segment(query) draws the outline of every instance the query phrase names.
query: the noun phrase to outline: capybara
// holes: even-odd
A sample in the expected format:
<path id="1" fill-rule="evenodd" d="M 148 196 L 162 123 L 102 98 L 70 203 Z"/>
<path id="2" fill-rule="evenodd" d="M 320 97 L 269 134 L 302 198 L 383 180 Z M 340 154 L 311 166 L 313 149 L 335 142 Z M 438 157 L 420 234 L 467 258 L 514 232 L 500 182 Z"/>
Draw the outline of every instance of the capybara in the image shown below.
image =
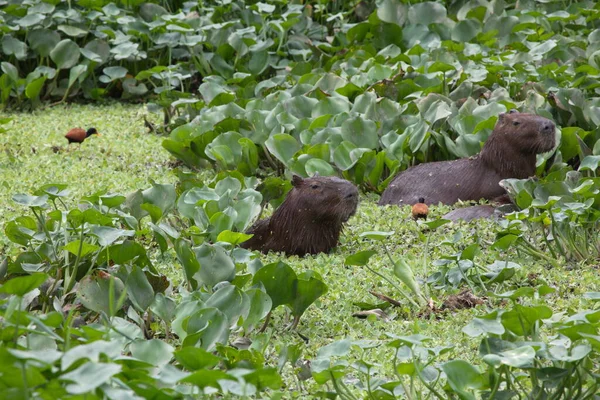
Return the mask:
<path id="1" fill-rule="evenodd" d="M 471 157 L 450 161 L 431 162 L 417 165 L 399 173 L 382 194 L 379 204 L 414 205 L 422 196 L 427 204 L 436 204 L 441 203 L 451 205 L 458 201 L 490 199 L 503 195 L 505 191 L 498 183 L 503 179 L 511 178 L 524 179 L 535 174 L 536 154 L 551 151 L 555 145 L 555 126 L 553 122 L 543 117 L 532 114 L 513 112 L 500 114 L 496 126 L 479 154 Z"/>
<path id="2" fill-rule="evenodd" d="M 258 221 L 246 232 L 255 236 L 241 244 L 242 247 L 263 252 L 276 251 L 284 252 L 288 255 L 296 255 L 315 254 L 329 251 L 337 245 L 344 224 L 356 212 L 358 201 L 358 191 L 355 185 L 346 180 L 335 177 L 322 177 L 318 176 L 304 179 L 295 175 L 292 180 L 292 188 L 281 205 L 275 211 L 271 217 Z"/>
<path id="3" fill-rule="evenodd" d="M 516 206 L 512 203 L 508 193 L 492 200 L 490 204 L 478 205 L 455 209 L 444 215 L 442 218 L 454 221 L 462 220 L 466 222 L 482 218 L 493 218 L 498 219 L 507 213 L 512 212 L 517 210 Z"/>

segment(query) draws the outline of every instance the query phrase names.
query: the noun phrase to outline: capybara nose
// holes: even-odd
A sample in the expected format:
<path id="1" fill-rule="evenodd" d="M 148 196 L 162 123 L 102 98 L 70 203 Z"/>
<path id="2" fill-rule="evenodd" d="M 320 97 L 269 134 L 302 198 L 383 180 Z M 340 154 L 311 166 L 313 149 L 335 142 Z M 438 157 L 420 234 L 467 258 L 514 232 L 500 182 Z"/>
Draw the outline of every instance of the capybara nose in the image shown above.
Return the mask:
<path id="1" fill-rule="evenodd" d="M 548 121 L 549 122 L 544 123 L 542 127 L 542 131 L 545 133 L 554 133 L 555 130 L 555 126 L 552 122 Z"/>
<path id="2" fill-rule="evenodd" d="M 345 197 L 346 199 L 350 199 L 358 196 L 358 191 L 356 187 L 353 187 L 347 191 Z"/>

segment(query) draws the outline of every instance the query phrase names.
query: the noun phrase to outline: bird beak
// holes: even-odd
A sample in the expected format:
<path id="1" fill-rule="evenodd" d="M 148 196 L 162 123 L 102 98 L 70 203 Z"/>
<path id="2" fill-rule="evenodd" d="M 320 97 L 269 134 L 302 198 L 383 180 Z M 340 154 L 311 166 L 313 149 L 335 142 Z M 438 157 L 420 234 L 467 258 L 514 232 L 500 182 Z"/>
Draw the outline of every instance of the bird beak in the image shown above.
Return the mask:
<path id="1" fill-rule="evenodd" d="M 96 134 L 98 137 L 103 136 L 99 133 L 96 133 Z"/>

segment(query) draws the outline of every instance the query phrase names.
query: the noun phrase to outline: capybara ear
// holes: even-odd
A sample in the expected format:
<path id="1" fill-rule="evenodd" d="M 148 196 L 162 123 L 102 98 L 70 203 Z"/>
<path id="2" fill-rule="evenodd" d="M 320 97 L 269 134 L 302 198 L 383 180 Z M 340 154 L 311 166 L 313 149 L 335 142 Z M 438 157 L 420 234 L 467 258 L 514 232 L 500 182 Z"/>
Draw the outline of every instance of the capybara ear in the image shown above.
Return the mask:
<path id="1" fill-rule="evenodd" d="M 519 113 L 518 110 L 514 109 L 511 109 L 509 112 L 509 114 L 512 114 Z"/>
<path id="2" fill-rule="evenodd" d="M 500 115 L 499 113 L 498 122 L 498 123 L 502 123 L 500 124 L 504 123 L 504 121 L 505 113 L 501 113 Z"/>
<path id="3" fill-rule="evenodd" d="M 303 178 L 297 175 L 293 175 L 292 180 L 292 182 L 291 180 L 293 186 L 296 187 L 300 186 L 303 182 Z"/>

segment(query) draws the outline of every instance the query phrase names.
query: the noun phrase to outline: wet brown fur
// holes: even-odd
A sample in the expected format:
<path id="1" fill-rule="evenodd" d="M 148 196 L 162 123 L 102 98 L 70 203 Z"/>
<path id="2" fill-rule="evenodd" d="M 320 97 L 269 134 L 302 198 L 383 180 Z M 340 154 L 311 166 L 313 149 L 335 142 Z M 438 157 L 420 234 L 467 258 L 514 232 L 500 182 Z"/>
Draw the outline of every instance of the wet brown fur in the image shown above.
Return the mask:
<path id="1" fill-rule="evenodd" d="M 275 211 L 271 217 L 256 222 L 247 232 L 255 235 L 251 239 L 243 243 L 242 247 L 263 252 L 275 251 L 284 252 L 288 255 L 296 255 L 315 254 L 329 251 L 337 245 L 344 223 L 356 212 L 358 201 L 358 189 L 348 181 L 335 177 L 316 177 L 303 179 L 295 175 L 292 181 L 293 187 L 280 207 Z"/>
<path id="2" fill-rule="evenodd" d="M 504 194 L 504 189 L 498 184 L 501 180 L 509 178 L 524 179 L 535 174 L 536 154 L 552 150 L 555 144 L 555 126 L 553 122 L 543 117 L 531 114 L 512 112 L 500 114 L 495 128 L 480 153 L 472 157 L 449 161 L 425 163 L 410 168 L 398 174 L 382 194 L 379 205 L 395 204 L 400 205 L 411 205 L 416 203 L 420 197 L 425 198 L 427 204 L 453 204 L 460 200 L 468 200 L 493 199 Z"/>

